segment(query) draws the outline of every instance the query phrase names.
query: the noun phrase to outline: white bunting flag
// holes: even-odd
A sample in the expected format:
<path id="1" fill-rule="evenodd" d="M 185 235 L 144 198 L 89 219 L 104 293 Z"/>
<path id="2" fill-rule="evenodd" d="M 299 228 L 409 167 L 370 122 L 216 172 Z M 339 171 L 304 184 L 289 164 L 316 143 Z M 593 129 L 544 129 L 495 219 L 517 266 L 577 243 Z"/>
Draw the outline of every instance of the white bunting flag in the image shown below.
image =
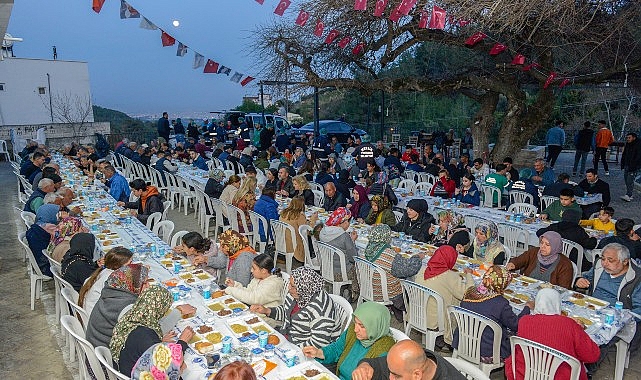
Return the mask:
<path id="1" fill-rule="evenodd" d="M 204 56 L 196 52 L 194 52 L 194 58 L 193 69 L 196 69 L 203 66 L 204 64 Z"/>
<path id="2" fill-rule="evenodd" d="M 236 83 L 240 82 L 241 78 L 242 80 L 243 74 L 241 73 L 235 72 L 235 73 L 231 78 L 230 80 Z"/>
<path id="3" fill-rule="evenodd" d="M 177 50 L 177 56 L 182 57 L 185 55 L 186 55 L 188 49 L 187 46 L 180 42 L 179 42 Z"/>

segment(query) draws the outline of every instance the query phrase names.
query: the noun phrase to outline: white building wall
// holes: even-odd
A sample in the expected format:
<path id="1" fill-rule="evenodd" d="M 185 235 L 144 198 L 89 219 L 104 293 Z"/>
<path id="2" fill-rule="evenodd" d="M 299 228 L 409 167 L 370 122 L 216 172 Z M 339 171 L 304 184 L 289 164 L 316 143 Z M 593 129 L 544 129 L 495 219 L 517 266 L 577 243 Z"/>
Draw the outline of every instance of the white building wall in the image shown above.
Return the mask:
<path id="1" fill-rule="evenodd" d="M 84 62 L 19 58 L 7 58 L 0 61 L 0 83 L 5 89 L 0 91 L 0 125 L 26 125 L 52 123 L 49 107 L 49 86 L 46 75 L 49 74 L 51 90 L 51 95 L 55 97 L 57 95 L 66 96 L 74 102 L 77 97 L 91 101 L 91 97 L 88 64 Z M 91 112 L 85 122 L 93 122 L 93 112 Z M 39 88 L 44 88 L 45 94 L 39 94 Z M 54 123 L 63 122 L 54 116 Z"/>

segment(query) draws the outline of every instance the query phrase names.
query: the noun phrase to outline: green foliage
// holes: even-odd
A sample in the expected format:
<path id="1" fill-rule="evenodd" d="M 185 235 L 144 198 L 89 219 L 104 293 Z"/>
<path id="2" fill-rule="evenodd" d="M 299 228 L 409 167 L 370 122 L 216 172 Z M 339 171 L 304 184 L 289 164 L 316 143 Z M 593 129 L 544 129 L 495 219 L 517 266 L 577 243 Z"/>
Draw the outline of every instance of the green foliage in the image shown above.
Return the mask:
<path id="1" fill-rule="evenodd" d="M 239 111 L 247 113 L 261 113 L 262 109 L 261 105 L 247 99 L 244 99 L 242 104 L 234 109 L 235 111 Z M 265 113 L 269 114 L 273 114 L 274 112 L 278 111 L 278 105 L 274 104 L 265 108 Z"/>
<path id="2" fill-rule="evenodd" d="M 152 135 L 156 133 L 155 126 L 152 122 L 147 122 L 132 118 L 126 114 L 122 112 L 93 105 L 94 120 L 97 122 L 110 122 L 111 130 L 112 135 L 126 135 L 130 136 L 137 135 Z"/>

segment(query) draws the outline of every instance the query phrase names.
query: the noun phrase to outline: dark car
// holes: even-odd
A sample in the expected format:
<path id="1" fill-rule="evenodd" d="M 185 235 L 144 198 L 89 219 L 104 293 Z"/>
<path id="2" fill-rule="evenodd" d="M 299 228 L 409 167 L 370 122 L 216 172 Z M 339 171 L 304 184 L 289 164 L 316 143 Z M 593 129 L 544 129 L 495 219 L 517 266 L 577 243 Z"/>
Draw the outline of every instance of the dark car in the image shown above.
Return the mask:
<path id="1" fill-rule="evenodd" d="M 336 136 L 340 143 L 346 143 L 349 135 L 357 135 L 361 136 L 367 134 L 367 132 L 361 129 L 357 129 L 345 122 L 334 120 L 319 120 L 319 131 L 323 128 L 327 130 L 327 134 L 329 138 Z M 314 123 L 310 122 L 299 128 L 294 128 L 293 131 L 296 138 L 300 140 L 305 136 L 309 136 L 314 135 Z"/>

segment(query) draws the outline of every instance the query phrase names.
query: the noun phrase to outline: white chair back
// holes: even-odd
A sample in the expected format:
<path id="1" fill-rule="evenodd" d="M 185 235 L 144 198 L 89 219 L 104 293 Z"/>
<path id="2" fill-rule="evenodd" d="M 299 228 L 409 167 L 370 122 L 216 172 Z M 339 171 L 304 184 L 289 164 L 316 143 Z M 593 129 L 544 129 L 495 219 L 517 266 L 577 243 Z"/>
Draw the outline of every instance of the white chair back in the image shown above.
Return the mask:
<path id="1" fill-rule="evenodd" d="M 18 235 L 18 239 L 24 250 L 29 262 L 30 290 L 31 310 L 35 310 L 35 299 L 40 299 L 40 295 L 42 291 L 42 285 L 43 281 L 51 280 L 52 278 L 43 274 L 26 240 L 26 233 L 24 231 Z"/>
<path id="2" fill-rule="evenodd" d="M 486 207 L 493 208 L 501 208 L 502 201 L 501 196 L 502 196 L 501 191 L 497 188 L 493 186 L 483 186 L 482 189 L 483 198 L 480 206 Z M 494 201 L 495 197 L 497 199 L 496 206 Z"/>
<path id="3" fill-rule="evenodd" d="M 393 212 L 395 216 L 396 222 L 397 223 L 399 223 L 401 220 L 403 216 L 403 212 L 394 210 Z"/>
<path id="4" fill-rule="evenodd" d="M 514 190 L 512 190 L 508 192 L 509 200 L 510 204 L 519 203 L 527 203 L 532 204 L 534 203 L 534 199 L 532 195 L 526 192 L 522 191 Z"/>
<path id="5" fill-rule="evenodd" d="M 281 291 L 281 299 L 283 303 L 284 303 L 288 293 L 289 293 L 289 287 L 290 277 L 289 273 L 281 271 L 281 276 L 283 280 L 283 287 Z"/>
<path id="6" fill-rule="evenodd" d="M 89 317 L 84 309 L 78 305 L 78 300 L 79 294 L 72 288 L 68 288 L 64 287 L 66 288 L 61 289 L 61 294 L 69 306 L 76 312 L 78 320 L 80 321 L 82 325 L 85 331 L 89 320 Z"/>
<path id="7" fill-rule="evenodd" d="M 305 265 L 310 267 L 316 271 L 320 271 L 320 266 L 319 262 L 318 257 L 312 258 L 311 256 L 312 250 L 316 255 L 318 251 L 318 241 L 313 237 L 309 236 L 313 230 L 312 227 L 306 224 L 300 225 L 298 231 L 303 243 L 305 254 Z"/>
<path id="8" fill-rule="evenodd" d="M 405 190 L 409 192 L 413 191 L 414 187 L 416 186 L 416 182 L 412 179 L 404 179 L 399 182 L 397 189 L 400 190 Z"/>
<path id="9" fill-rule="evenodd" d="M 516 364 L 517 348 L 519 348 L 524 360 L 524 379 L 533 379 L 550 380 L 554 379 L 559 367 L 564 363 L 567 363 L 571 369 L 569 380 L 579 380 L 581 371 L 581 363 L 575 358 L 562 352 L 539 343 L 513 335 L 510 339 L 512 354 L 511 356 L 513 376 L 515 376 Z"/>
<path id="10" fill-rule="evenodd" d="M 124 375 L 115 369 L 113 365 L 111 353 L 108 347 L 100 346 L 99 347 L 95 347 L 94 351 L 98 360 L 99 360 L 102 365 L 106 368 L 110 375 L 112 379 L 125 380 L 130 380 L 130 377 Z"/>
<path id="11" fill-rule="evenodd" d="M 403 290 L 403 297 L 406 309 L 405 328 L 405 332 L 408 336 L 412 329 L 416 330 L 422 333 L 424 337 L 423 342 L 426 348 L 433 351 L 434 349 L 436 338 L 444 335 L 447 322 L 445 318 L 445 304 L 442 296 L 435 291 L 411 281 L 405 280 L 400 280 Z M 429 329 L 427 325 L 426 306 L 431 297 L 436 302 L 437 306 L 438 325 L 436 330 Z"/>
<path id="12" fill-rule="evenodd" d="M 383 269 L 361 257 L 354 257 L 357 276 L 360 288 L 359 298 L 357 304 L 359 305 L 364 301 L 378 302 L 387 305 L 391 305 L 392 303 L 389 297 L 387 286 L 387 273 Z M 374 286 L 377 279 L 380 283 L 381 300 L 377 300 L 375 294 L 376 293 Z"/>
<path id="13" fill-rule="evenodd" d="M 210 198 L 210 201 L 216 215 L 215 222 L 215 226 L 214 239 L 217 239 L 218 234 L 222 228 L 224 230 L 230 228 L 229 221 L 225 222 L 226 212 L 227 214 L 227 209 L 226 204 L 218 199 Z"/>
<path id="14" fill-rule="evenodd" d="M 85 331 L 79 320 L 69 315 L 66 315 L 61 317 L 60 321 L 62 326 L 74 339 L 76 343 L 83 351 L 94 375 L 94 378 L 98 380 L 107 380 L 101 367 L 100 362 L 96 357 L 93 345 L 86 340 Z M 79 367 L 81 374 L 81 378 L 90 379 L 85 360 L 79 360 Z"/>
<path id="15" fill-rule="evenodd" d="M 317 191 L 321 191 L 319 192 L 324 193 L 324 191 L 323 186 L 315 182 L 309 182 L 311 189 Z"/>
<path id="16" fill-rule="evenodd" d="M 583 247 L 579 244 L 570 240 L 562 239 L 562 252 L 566 257 L 570 258 L 570 255 L 573 249 L 576 249 L 577 253 L 577 258 L 575 263 L 577 267 L 578 273 L 582 273 L 582 264 L 584 253 Z"/>
<path id="17" fill-rule="evenodd" d="M 35 216 L 35 214 L 28 211 L 21 211 L 20 216 L 27 228 L 27 229 L 31 227 L 35 221 L 36 214 Z"/>
<path id="18" fill-rule="evenodd" d="M 342 327 L 342 332 L 346 331 L 352 321 L 353 309 L 351 305 L 348 300 L 339 295 L 335 294 L 329 294 L 330 297 L 334 302 L 337 307 L 337 317 Z"/>
<path id="19" fill-rule="evenodd" d="M 534 205 L 529 203 L 513 203 L 508 207 L 507 211 L 511 213 L 517 213 L 522 214 L 527 216 L 536 214 L 537 212 L 537 206 Z"/>
<path id="20" fill-rule="evenodd" d="M 170 201 L 164 201 L 163 204 L 163 210 L 162 214 L 161 221 L 167 220 L 167 214 L 169 209 L 170 209 L 172 202 Z"/>
<path id="21" fill-rule="evenodd" d="M 523 228 L 519 226 L 511 224 L 503 223 L 498 223 L 499 233 L 499 237 L 503 238 L 502 242 L 505 247 L 509 248 L 513 257 L 519 256 L 521 254 L 528 248 L 529 242 L 529 232 Z"/>
<path id="22" fill-rule="evenodd" d="M 270 220 L 275 247 L 274 260 L 275 264 L 277 261 L 278 255 L 284 255 L 286 262 L 286 271 L 290 274 L 292 267 L 292 262 L 297 245 L 296 232 L 292 226 L 284 222 L 276 220 Z M 288 250 L 286 236 L 289 236 L 291 243 L 291 250 Z"/>
<path id="23" fill-rule="evenodd" d="M 479 368 L 473 364 L 464 360 L 450 357 L 442 357 L 446 360 L 451 364 L 462 374 L 469 380 L 490 380 L 490 377 L 487 375 Z"/>
<path id="24" fill-rule="evenodd" d="M 155 212 L 150 215 L 149 216 L 146 223 L 146 227 L 151 230 L 153 230 L 153 228 L 157 223 L 161 221 L 162 217 L 162 213 L 160 212 Z"/>
<path id="25" fill-rule="evenodd" d="M 547 195 L 543 195 L 540 200 L 541 204 L 541 208 L 539 209 L 542 211 L 546 209 L 550 204 L 557 200 L 559 200 L 559 197 L 551 196 Z"/>
<path id="26" fill-rule="evenodd" d="M 252 247 L 254 244 L 254 236 L 253 232 L 249 230 L 247 223 L 246 216 L 243 210 L 231 204 L 227 204 L 227 213 L 231 228 L 236 231 L 247 237 Z"/>
<path id="27" fill-rule="evenodd" d="M 169 243 L 171 235 L 175 227 L 174 222 L 167 220 L 163 220 L 156 223 L 152 230 L 152 232 L 160 237 L 164 242 Z"/>
<path id="28" fill-rule="evenodd" d="M 390 331 L 394 340 L 397 342 L 404 340 L 410 340 L 409 336 L 407 335 L 403 332 L 397 329 L 390 327 Z"/>
<path id="29" fill-rule="evenodd" d="M 322 207 L 324 202 L 325 195 L 323 191 L 313 190 L 312 191 L 314 195 L 314 205 L 317 207 Z"/>
<path id="30" fill-rule="evenodd" d="M 416 196 L 419 193 L 429 195 L 433 186 L 434 185 L 427 182 L 417 182 L 413 190 Z"/>
<path id="31" fill-rule="evenodd" d="M 316 253 L 320 260 L 320 267 L 321 275 L 327 284 L 329 284 L 332 288 L 332 294 L 340 295 L 341 290 L 344 286 L 351 285 L 352 281 L 347 278 L 346 260 L 345 255 L 341 250 L 327 243 L 321 242 L 319 241 L 317 245 L 317 249 Z M 334 263 L 336 257 L 340 264 L 339 274 L 341 278 L 337 278 L 334 268 Z"/>
<path id="32" fill-rule="evenodd" d="M 252 210 L 247 210 L 248 214 L 250 218 L 253 228 L 253 240 L 255 245 L 259 245 L 259 251 L 263 253 L 270 240 L 270 234 L 269 223 L 267 219 L 263 216 L 259 214 Z M 260 230 L 259 226 L 262 226 L 266 240 L 264 242 L 260 236 Z"/>
<path id="33" fill-rule="evenodd" d="M 182 240 L 181 240 L 183 236 L 190 232 L 190 231 L 183 230 L 177 232 L 172 236 L 170 245 L 172 248 L 182 243 Z"/>

